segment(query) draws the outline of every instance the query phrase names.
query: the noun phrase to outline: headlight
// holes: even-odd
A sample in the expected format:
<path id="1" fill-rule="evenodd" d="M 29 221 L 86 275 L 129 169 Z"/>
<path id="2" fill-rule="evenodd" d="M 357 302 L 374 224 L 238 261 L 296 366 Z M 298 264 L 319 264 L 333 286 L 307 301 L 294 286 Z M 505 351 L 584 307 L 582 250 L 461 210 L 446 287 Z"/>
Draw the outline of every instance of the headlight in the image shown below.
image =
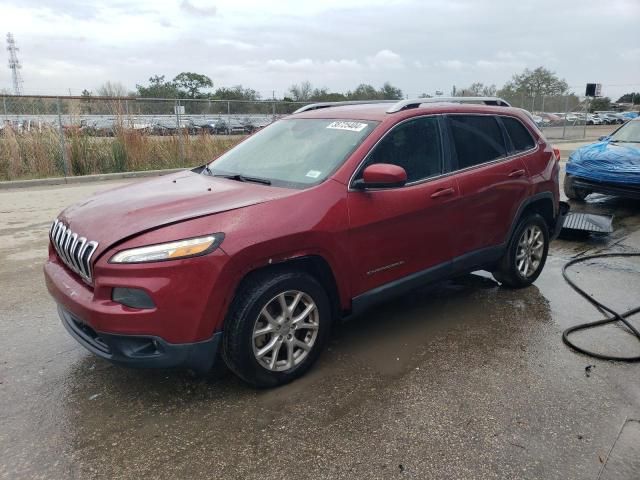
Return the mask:
<path id="1" fill-rule="evenodd" d="M 125 250 L 117 253 L 110 259 L 110 263 L 138 263 L 160 261 L 177 259 L 191 257 L 206 254 L 218 247 L 224 238 L 224 234 L 215 234 L 206 236 L 159 244 Z"/>

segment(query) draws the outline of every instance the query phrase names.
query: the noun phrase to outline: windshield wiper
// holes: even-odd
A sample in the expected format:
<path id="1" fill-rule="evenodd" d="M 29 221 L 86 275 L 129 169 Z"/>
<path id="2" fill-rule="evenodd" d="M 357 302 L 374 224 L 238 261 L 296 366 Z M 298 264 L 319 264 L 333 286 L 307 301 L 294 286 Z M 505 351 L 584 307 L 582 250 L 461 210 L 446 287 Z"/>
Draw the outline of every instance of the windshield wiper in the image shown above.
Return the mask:
<path id="1" fill-rule="evenodd" d="M 271 181 L 267 179 L 264 179 L 256 177 L 247 176 L 239 174 L 211 174 L 215 177 L 225 178 L 237 181 L 246 182 L 250 182 L 257 183 L 265 185 L 271 185 Z"/>

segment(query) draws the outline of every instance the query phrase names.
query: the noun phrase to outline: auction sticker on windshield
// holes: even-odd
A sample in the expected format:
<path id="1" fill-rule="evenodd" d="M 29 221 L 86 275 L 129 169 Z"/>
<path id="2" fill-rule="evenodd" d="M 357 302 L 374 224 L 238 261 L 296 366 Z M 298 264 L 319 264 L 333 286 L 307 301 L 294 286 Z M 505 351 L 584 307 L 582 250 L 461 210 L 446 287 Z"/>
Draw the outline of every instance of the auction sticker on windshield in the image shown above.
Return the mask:
<path id="1" fill-rule="evenodd" d="M 356 132 L 360 132 L 367 127 L 367 124 L 358 122 L 340 121 L 334 121 L 325 128 L 331 129 L 344 130 Z"/>

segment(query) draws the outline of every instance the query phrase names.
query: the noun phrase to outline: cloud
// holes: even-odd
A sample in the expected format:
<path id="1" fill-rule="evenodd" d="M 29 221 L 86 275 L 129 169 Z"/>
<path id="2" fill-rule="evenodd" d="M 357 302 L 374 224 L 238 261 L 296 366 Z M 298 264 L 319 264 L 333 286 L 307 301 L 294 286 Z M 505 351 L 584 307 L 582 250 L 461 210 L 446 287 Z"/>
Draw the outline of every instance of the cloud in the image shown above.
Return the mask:
<path id="1" fill-rule="evenodd" d="M 640 55 L 638 39 L 639 0 L 610 0 L 604 10 L 601 0 L 536 0 L 536 4 L 503 0 L 328 0 L 320 2 L 245 0 L 183 0 L 162 2 L 157 0 L 0 0 L 1 24 L 10 25 L 19 45 L 26 93 L 79 93 L 85 88 L 92 89 L 108 80 L 119 81 L 133 89 L 154 74 L 163 74 L 170 78 L 182 71 L 196 71 L 210 76 L 218 86 L 244 85 L 266 93 L 283 92 L 292 83 L 306 80 L 333 90 L 346 91 L 361 83 L 381 85 L 387 80 L 411 96 L 479 81 L 500 86 L 521 69 L 545 66 L 581 89 L 588 80 L 604 83 L 607 95 L 613 96 L 640 89 Z M 12 86 L 9 69 L 0 67 L 0 89 Z M 579 11 L 580 22 L 565 22 Z M 403 18 L 402 22 L 390 22 L 389 18 Z"/>
<path id="2" fill-rule="evenodd" d="M 183 11 L 191 15 L 198 16 L 211 17 L 217 15 L 217 8 L 215 5 L 211 5 L 207 3 L 203 3 L 196 0 L 182 0 L 180 7 Z"/>
<path id="3" fill-rule="evenodd" d="M 459 70 L 463 69 L 466 65 L 465 63 L 457 59 L 452 59 L 448 60 L 445 60 L 437 61 L 435 66 L 439 67 L 452 70 Z"/>
<path id="4" fill-rule="evenodd" d="M 254 50 L 258 47 L 251 43 L 233 39 L 221 38 L 213 40 L 210 44 L 215 45 L 226 47 L 230 47 L 242 51 L 249 51 Z"/>
<path id="5" fill-rule="evenodd" d="M 474 62 L 474 64 L 477 68 L 487 70 L 492 70 L 508 68 L 517 70 L 522 69 L 526 66 L 526 62 L 524 62 L 513 60 L 503 61 L 505 60 L 492 60 L 480 59 Z"/>
<path id="6" fill-rule="evenodd" d="M 640 48 L 637 48 L 633 49 L 628 49 L 621 51 L 619 55 L 623 60 L 628 61 L 640 61 Z"/>
<path id="7" fill-rule="evenodd" d="M 345 59 L 320 61 L 307 58 L 303 58 L 295 61 L 289 61 L 281 59 L 275 59 L 267 60 L 263 65 L 264 69 L 270 71 L 279 71 L 301 73 L 307 73 L 311 74 L 317 72 L 323 71 L 327 73 L 334 73 L 347 70 L 357 70 L 363 67 L 358 61 Z M 252 65 L 260 67 L 261 65 L 255 63 Z"/>
<path id="8" fill-rule="evenodd" d="M 384 49 L 379 51 L 373 56 L 367 57 L 366 61 L 369 67 L 376 69 L 395 69 L 404 68 L 404 62 L 401 56 L 392 51 L 388 49 Z"/>

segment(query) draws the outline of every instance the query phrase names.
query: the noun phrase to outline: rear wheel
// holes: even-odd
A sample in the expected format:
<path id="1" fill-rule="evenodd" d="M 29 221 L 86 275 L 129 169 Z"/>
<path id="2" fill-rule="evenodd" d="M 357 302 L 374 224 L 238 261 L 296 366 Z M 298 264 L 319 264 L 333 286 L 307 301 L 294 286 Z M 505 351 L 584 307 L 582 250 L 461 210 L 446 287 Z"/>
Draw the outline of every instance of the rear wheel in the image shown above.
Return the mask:
<path id="1" fill-rule="evenodd" d="M 327 294 L 321 284 L 312 275 L 296 271 L 258 273 L 242 285 L 232 305 L 225 323 L 223 339 L 223 356 L 230 369 L 248 383 L 257 387 L 271 387 L 287 383 L 304 374 L 318 358 L 327 341 L 331 322 L 331 309 Z"/>
<path id="2" fill-rule="evenodd" d="M 565 175 L 564 184 L 564 190 L 565 194 L 569 199 L 574 200 L 584 201 L 587 196 L 591 193 L 587 190 L 582 188 L 578 188 L 574 187 L 574 181 L 573 177 L 569 175 Z"/>
<path id="3" fill-rule="evenodd" d="M 547 258 L 549 243 L 549 234 L 547 224 L 543 217 L 538 214 L 533 214 L 521 220 L 510 241 L 506 253 L 500 262 L 496 271 L 492 272 L 493 277 L 504 286 L 511 288 L 521 288 L 531 285 L 541 273 Z"/>

